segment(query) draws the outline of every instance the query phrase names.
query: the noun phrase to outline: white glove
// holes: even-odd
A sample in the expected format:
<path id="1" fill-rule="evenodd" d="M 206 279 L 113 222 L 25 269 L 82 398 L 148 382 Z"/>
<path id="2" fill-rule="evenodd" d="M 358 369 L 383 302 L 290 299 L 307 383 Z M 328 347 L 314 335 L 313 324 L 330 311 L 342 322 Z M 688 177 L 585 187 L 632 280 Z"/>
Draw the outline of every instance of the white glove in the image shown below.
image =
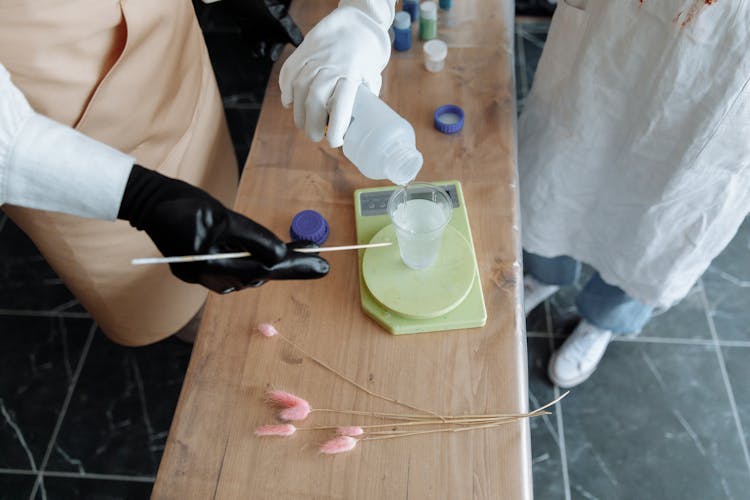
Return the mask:
<path id="1" fill-rule="evenodd" d="M 375 95 L 379 94 L 382 81 L 381 74 L 387 63 L 390 55 L 390 39 L 387 31 L 394 17 L 395 0 L 342 0 L 338 8 L 319 22 L 308 34 L 301 45 L 295 50 L 282 67 L 279 79 L 282 103 L 286 108 L 293 103 L 295 126 L 304 130 L 311 140 L 318 143 L 325 134 L 331 147 L 340 147 L 350 122 L 357 90 L 361 84 L 366 85 Z"/>

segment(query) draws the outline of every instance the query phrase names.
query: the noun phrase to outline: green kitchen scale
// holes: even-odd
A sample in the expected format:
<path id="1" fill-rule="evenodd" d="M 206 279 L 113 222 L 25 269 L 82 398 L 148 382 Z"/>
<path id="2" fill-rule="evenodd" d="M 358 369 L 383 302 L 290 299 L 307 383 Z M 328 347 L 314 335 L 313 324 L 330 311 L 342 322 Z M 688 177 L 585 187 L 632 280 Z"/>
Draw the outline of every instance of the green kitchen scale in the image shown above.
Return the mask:
<path id="1" fill-rule="evenodd" d="M 444 234 L 437 262 L 427 269 L 415 270 L 406 266 L 401 259 L 394 229 L 387 212 L 386 206 L 391 194 L 399 188 L 395 186 L 355 190 L 354 196 L 357 243 L 361 244 L 393 241 L 391 246 L 370 248 L 359 251 L 360 300 L 365 313 L 388 331 L 395 335 L 481 327 L 485 325 L 487 316 L 470 227 L 461 185 L 457 180 L 433 183 L 445 189 L 453 203 L 452 217 Z"/>

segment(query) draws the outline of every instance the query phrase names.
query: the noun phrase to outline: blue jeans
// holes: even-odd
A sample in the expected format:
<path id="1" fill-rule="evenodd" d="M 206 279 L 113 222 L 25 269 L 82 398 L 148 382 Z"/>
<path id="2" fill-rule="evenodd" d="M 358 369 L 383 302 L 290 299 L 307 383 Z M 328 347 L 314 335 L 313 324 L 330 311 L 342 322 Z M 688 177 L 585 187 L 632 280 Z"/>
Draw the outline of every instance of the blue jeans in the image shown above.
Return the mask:
<path id="1" fill-rule="evenodd" d="M 651 316 L 653 308 L 629 296 L 622 289 L 604 282 L 597 271 L 586 284 L 576 298 L 576 305 L 582 318 L 594 325 L 611 331 L 616 334 L 639 333 Z M 580 275 L 581 263 L 567 256 L 548 258 L 523 251 L 524 270 L 537 280 L 546 284 L 562 286 L 574 284 Z"/>

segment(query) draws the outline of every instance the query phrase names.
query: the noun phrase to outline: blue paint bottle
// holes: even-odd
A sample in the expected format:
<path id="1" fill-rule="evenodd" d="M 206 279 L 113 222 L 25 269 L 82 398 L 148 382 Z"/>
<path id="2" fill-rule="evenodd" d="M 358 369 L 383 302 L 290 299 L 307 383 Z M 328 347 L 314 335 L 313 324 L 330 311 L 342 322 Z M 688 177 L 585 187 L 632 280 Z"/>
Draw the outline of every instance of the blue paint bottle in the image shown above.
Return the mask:
<path id="1" fill-rule="evenodd" d="M 393 26 L 395 34 L 394 45 L 394 49 L 398 51 L 406 51 L 410 49 L 412 45 L 411 20 L 410 16 L 408 12 L 403 11 L 396 13 Z"/>
<path id="2" fill-rule="evenodd" d="M 403 0 L 403 6 L 402 10 L 409 13 L 412 23 L 419 21 L 419 0 Z"/>

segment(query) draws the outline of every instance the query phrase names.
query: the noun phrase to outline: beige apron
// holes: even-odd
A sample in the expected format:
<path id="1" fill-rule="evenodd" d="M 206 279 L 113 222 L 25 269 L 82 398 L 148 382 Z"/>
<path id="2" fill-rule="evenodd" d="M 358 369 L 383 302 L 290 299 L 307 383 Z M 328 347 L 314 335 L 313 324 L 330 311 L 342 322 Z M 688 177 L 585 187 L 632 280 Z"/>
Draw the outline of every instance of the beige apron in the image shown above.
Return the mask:
<path id="1" fill-rule="evenodd" d="M 236 192 L 237 167 L 212 69 L 192 5 L 188 0 L 4 0 L 0 5 L 0 59 L 35 110 L 135 157 L 140 164 L 201 187 L 231 207 Z M 8 206 L 3 209 L 32 239 L 46 259 L 110 338 L 125 345 L 142 345 L 163 339 L 187 323 L 204 302 L 208 291 L 197 285 L 185 284 L 172 276 L 167 266 L 130 266 L 130 258 L 160 255 L 148 236 L 123 222 L 98 221 Z"/>

